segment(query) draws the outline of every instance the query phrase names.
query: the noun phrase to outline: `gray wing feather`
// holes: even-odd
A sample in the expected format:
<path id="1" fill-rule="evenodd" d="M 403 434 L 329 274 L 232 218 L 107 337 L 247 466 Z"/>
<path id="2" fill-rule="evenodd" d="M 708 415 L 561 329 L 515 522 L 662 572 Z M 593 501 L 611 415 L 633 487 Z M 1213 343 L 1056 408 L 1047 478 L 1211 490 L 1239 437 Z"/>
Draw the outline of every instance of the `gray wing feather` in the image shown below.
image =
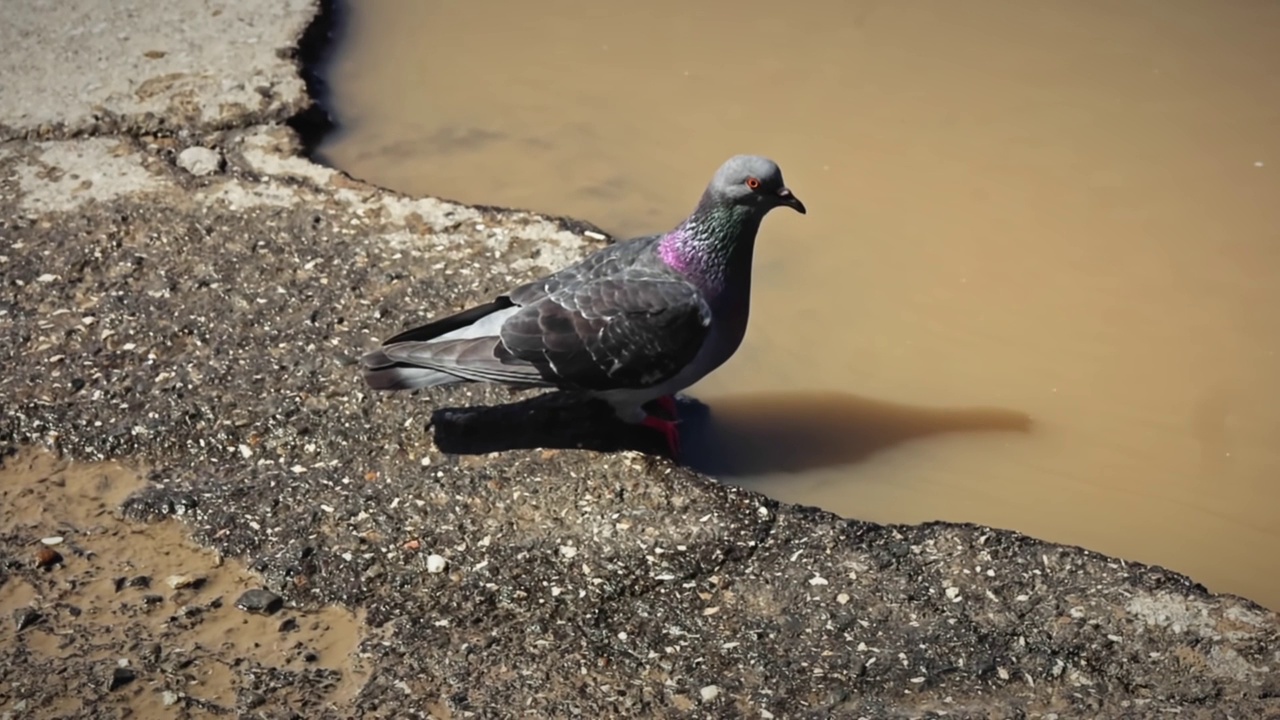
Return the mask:
<path id="1" fill-rule="evenodd" d="M 510 298 L 522 307 L 502 324 L 500 352 L 538 368 L 544 378 L 558 385 L 594 390 L 650 387 L 669 379 L 693 361 L 707 336 L 712 314 L 699 289 L 658 260 L 654 247 L 657 238 L 648 238 L 602 253 L 546 279 L 512 291 Z"/>
<path id="2" fill-rule="evenodd" d="M 660 261 L 656 253 L 657 235 L 613 245 L 557 273 L 519 287 L 490 303 L 402 333 L 364 358 L 366 380 L 373 388 L 392 389 L 423 387 L 454 382 L 490 382 L 518 385 L 547 385 L 590 390 L 649 387 L 670 378 L 694 360 L 708 333 L 712 313 L 698 288 Z"/>

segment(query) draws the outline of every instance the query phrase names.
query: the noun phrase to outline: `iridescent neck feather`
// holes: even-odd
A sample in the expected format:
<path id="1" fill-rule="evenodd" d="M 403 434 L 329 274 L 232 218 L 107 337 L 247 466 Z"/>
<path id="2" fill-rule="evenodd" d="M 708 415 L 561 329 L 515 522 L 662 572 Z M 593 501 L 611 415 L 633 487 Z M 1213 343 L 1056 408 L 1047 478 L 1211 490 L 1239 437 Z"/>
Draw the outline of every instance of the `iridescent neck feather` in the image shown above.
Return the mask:
<path id="1" fill-rule="evenodd" d="M 663 237 L 659 243 L 658 252 L 664 262 L 707 291 L 717 294 L 730 284 L 730 279 L 745 273 L 746 277 L 741 279 L 749 283 L 754 242 L 761 220 L 759 214 L 748 207 L 720 202 L 705 196 L 692 215 L 682 223 Z"/>

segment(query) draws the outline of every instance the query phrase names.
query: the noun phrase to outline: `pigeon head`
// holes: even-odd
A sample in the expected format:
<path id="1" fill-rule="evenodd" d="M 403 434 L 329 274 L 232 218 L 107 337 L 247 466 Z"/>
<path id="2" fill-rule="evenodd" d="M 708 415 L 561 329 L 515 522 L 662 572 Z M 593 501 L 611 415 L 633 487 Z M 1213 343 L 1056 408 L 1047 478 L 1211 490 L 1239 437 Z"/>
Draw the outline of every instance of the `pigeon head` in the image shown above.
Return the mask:
<path id="1" fill-rule="evenodd" d="M 663 236 L 658 245 L 658 254 L 667 265 L 679 271 L 694 282 L 706 293 L 717 295 L 726 289 L 738 288 L 736 297 L 745 302 L 741 293 L 749 290 L 753 250 L 757 232 L 765 215 L 775 207 L 787 206 L 803 214 L 806 206 L 785 186 L 780 168 L 771 160 L 760 156 L 740 155 L 731 158 L 720 167 L 707 187 L 693 213 L 674 229 Z"/>
<path id="2" fill-rule="evenodd" d="M 752 208 L 763 214 L 776 207 L 787 206 L 802 214 L 806 213 L 806 207 L 785 185 L 781 171 L 777 164 L 768 158 L 750 155 L 737 155 L 725 162 L 716 173 L 707 189 L 707 193 L 713 200 L 723 204 Z"/>

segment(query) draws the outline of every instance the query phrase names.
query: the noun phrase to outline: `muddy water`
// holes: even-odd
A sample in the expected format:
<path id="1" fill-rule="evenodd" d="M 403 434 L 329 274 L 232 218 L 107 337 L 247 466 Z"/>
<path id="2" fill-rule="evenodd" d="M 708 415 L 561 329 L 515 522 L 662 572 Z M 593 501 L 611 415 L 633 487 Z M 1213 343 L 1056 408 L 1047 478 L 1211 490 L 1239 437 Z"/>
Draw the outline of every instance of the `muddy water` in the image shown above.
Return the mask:
<path id="1" fill-rule="evenodd" d="M 759 245 L 752 327 L 740 355 L 692 392 L 710 404 L 716 421 L 696 438 L 698 464 L 777 497 L 876 521 L 954 520 L 991 524 L 1181 570 L 1215 590 L 1237 592 L 1280 609 L 1280 153 L 1280 5 L 1266 1 L 1120 0 L 1113 2 L 731 1 L 630 3 L 361 0 L 330 76 L 344 132 L 323 149 L 328 160 L 356 176 L 403 191 L 580 216 L 620 234 L 665 230 L 690 209 L 713 169 L 729 154 L 754 151 L 775 157 L 811 213 L 770 216 Z"/>
<path id="2" fill-rule="evenodd" d="M 355 696 L 368 674 L 357 652 L 363 618 L 333 606 L 306 611 L 286 608 L 270 616 L 247 614 L 232 604 L 245 590 L 263 585 L 247 568 L 189 542 L 184 527 L 172 520 L 147 524 L 122 521 L 116 511 L 122 501 L 145 484 L 140 473 L 113 463 L 75 463 L 29 449 L 0 459 L 0 552 L 12 560 L 0 578 L 0 649 L 17 652 L 28 663 L 49 664 L 56 668 L 33 697 L 17 690 L 19 673 L 0 672 L 0 717 L 82 717 L 98 702 L 117 708 L 122 715 L 151 718 L 203 717 L 232 712 L 239 694 L 250 691 L 256 672 L 304 672 L 322 669 L 338 675 L 330 691 L 322 698 L 307 697 L 305 689 L 287 693 L 284 701 L 297 708 L 308 702 L 346 706 Z M 96 685 L 104 669 L 119 664 L 134 670 L 139 678 L 102 698 Z M 35 610 L 40 618 L 25 627 L 17 623 L 15 612 Z M 38 552 L 57 552 L 56 559 L 41 569 Z M 81 680 L 86 673 L 94 679 L 92 688 Z M 292 630 L 280 623 L 292 619 Z"/>

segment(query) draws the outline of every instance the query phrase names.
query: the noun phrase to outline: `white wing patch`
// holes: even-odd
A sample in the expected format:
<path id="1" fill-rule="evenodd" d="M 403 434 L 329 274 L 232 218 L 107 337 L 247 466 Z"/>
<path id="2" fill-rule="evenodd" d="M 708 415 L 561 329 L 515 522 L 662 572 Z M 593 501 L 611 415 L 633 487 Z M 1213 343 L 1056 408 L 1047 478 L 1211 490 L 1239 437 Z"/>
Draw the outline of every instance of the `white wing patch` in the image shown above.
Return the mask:
<path id="1" fill-rule="evenodd" d="M 522 306 L 512 306 L 489 314 L 471 324 L 432 339 L 427 342 L 436 342 L 452 340 L 472 339 L 483 337 L 499 337 L 502 326 L 506 320 L 520 310 Z"/>

